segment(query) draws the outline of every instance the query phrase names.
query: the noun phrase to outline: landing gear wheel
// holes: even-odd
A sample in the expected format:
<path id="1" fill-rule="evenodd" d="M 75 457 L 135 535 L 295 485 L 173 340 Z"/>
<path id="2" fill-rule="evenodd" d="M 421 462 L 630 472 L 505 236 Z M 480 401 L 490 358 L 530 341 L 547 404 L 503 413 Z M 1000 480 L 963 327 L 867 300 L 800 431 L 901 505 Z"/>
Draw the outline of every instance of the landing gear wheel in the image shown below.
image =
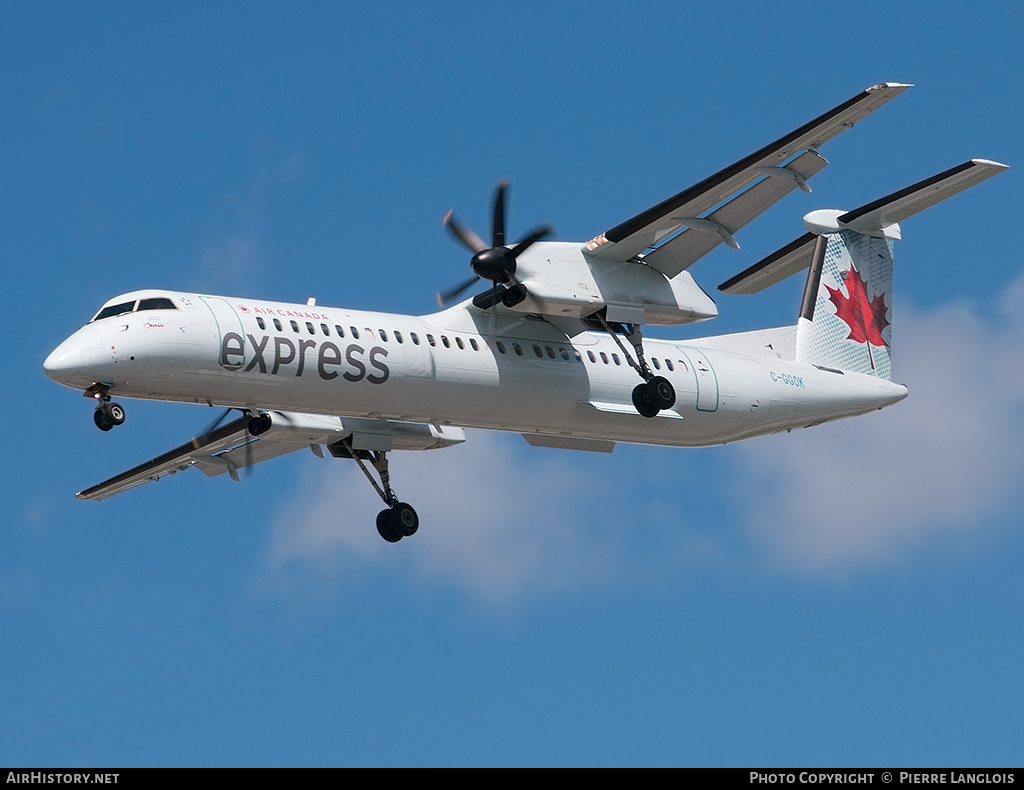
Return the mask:
<path id="1" fill-rule="evenodd" d="M 117 402 L 111 402 L 102 407 L 115 426 L 120 425 L 124 422 L 126 417 L 124 409 Z"/>
<path id="2" fill-rule="evenodd" d="M 114 426 L 121 425 L 125 420 L 125 410 L 118 404 L 109 400 L 100 404 L 94 412 L 94 423 L 103 431 L 110 431 Z"/>
<path id="3" fill-rule="evenodd" d="M 650 418 L 656 417 L 660 410 L 657 406 L 652 403 L 648 390 L 647 382 L 639 384 L 635 387 L 632 393 L 632 397 L 633 403 L 638 413 L 645 417 Z"/>
<path id="4" fill-rule="evenodd" d="M 413 508 L 409 504 L 398 502 L 393 505 L 389 511 L 391 528 L 402 536 L 412 536 L 417 530 L 419 525 L 418 516 Z"/>
<path id="5" fill-rule="evenodd" d="M 382 538 L 386 541 L 392 543 L 398 542 L 403 536 L 391 525 L 391 519 L 392 511 L 389 509 L 385 509 L 378 514 L 376 520 L 377 529 Z"/>
<path id="6" fill-rule="evenodd" d="M 676 397 L 673 385 L 666 378 L 659 376 L 653 376 L 646 384 L 648 398 L 652 405 L 661 410 L 670 409 L 675 403 Z"/>
<path id="7" fill-rule="evenodd" d="M 353 458 L 387 507 L 377 514 L 376 523 L 378 532 L 385 541 L 395 543 L 405 537 L 411 536 L 418 530 L 419 520 L 415 510 L 409 505 L 399 501 L 390 486 L 390 477 L 386 452 L 367 453 L 366 451 L 355 451 L 352 446 L 350 440 L 342 439 L 335 445 L 331 445 L 332 455 Z M 364 461 L 369 460 L 380 477 L 380 484 L 375 479 Z"/>
<path id="8" fill-rule="evenodd" d="M 109 431 L 116 425 L 103 407 L 95 409 L 94 414 L 94 422 L 99 429 L 103 431 Z"/>

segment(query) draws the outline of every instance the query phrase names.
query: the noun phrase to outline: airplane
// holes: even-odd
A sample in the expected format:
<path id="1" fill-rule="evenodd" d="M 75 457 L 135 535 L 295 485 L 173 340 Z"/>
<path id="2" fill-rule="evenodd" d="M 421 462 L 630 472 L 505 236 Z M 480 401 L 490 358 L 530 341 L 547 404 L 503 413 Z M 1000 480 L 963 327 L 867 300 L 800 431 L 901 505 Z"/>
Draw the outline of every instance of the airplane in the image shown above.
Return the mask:
<path id="1" fill-rule="evenodd" d="M 46 358 L 47 376 L 95 400 L 94 421 L 103 432 L 124 423 L 125 410 L 113 397 L 207 404 L 227 409 L 213 426 L 179 447 L 77 494 L 80 499 L 99 500 L 193 467 L 212 477 L 226 473 L 237 482 L 240 469 L 301 448 L 355 461 L 385 505 L 375 520 L 379 535 L 392 544 L 418 531 L 419 514 L 392 489 L 388 458 L 391 451 L 440 449 L 465 441 L 465 427 L 518 432 L 533 446 L 610 453 L 618 442 L 689 447 L 721 444 L 867 413 L 903 400 L 908 389 L 891 379 L 892 252 L 904 219 L 1007 168 L 1004 164 L 976 158 L 854 210 L 814 210 L 804 217 L 806 234 L 718 286 L 726 294 L 752 294 L 806 269 L 806 285 L 795 325 L 687 340 L 662 340 L 645 336 L 644 327 L 688 324 L 713 319 L 718 307 L 688 272 L 691 265 L 722 243 L 738 249 L 735 233 L 794 189 L 809 191 L 808 180 L 827 165 L 818 148 L 911 86 L 887 82 L 873 86 L 763 148 L 586 242 L 550 241 L 551 228 L 540 227 L 513 243 L 505 237 L 507 184 L 496 187 L 490 241 L 486 242 L 448 213 L 443 224 L 471 253 L 472 277 L 440 296 L 441 311 L 419 317 L 330 307 L 166 290 L 140 290 L 114 297 Z M 455 301 L 474 285 L 484 289 L 470 299 Z"/>

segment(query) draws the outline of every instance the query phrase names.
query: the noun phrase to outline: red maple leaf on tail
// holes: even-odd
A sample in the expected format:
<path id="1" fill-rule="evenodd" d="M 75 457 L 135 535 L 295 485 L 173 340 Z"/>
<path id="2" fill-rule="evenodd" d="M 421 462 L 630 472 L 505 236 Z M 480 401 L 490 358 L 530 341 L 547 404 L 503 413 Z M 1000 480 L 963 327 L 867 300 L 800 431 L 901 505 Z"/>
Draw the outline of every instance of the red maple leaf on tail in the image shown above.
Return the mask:
<path id="1" fill-rule="evenodd" d="M 888 345 L 880 333 L 890 324 L 885 316 L 886 312 L 885 297 L 884 293 L 880 293 L 873 299 L 869 299 L 866 284 L 851 262 L 850 270 L 842 274 L 849 296 L 844 296 L 840 289 L 833 289 L 826 285 L 830 300 L 836 306 L 836 315 L 851 327 L 847 339 L 867 344 L 871 369 L 875 369 L 871 348 L 872 344 L 880 347 Z"/>

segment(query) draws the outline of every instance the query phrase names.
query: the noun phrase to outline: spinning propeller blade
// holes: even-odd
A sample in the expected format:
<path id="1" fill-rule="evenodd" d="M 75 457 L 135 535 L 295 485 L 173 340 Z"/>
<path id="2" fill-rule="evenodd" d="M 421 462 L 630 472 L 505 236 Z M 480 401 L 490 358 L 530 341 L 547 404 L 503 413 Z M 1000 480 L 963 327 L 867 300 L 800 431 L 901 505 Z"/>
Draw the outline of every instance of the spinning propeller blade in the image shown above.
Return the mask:
<path id="1" fill-rule="evenodd" d="M 491 294 L 481 294 L 474 298 L 474 305 L 482 309 L 491 309 L 498 303 L 510 283 L 523 288 L 516 277 L 516 259 L 537 241 L 553 233 L 553 229 L 548 226 L 537 228 L 511 247 L 506 246 L 506 195 L 510 183 L 503 181 L 497 185 L 493 202 L 492 231 L 491 235 L 492 243 L 490 247 L 477 235 L 457 222 L 452 211 L 448 212 L 443 223 L 458 240 L 474 253 L 470 262 L 474 277 L 448 290 L 438 294 L 438 302 L 442 305 L 456 298 L 480 279 L 492 281 Z"/>

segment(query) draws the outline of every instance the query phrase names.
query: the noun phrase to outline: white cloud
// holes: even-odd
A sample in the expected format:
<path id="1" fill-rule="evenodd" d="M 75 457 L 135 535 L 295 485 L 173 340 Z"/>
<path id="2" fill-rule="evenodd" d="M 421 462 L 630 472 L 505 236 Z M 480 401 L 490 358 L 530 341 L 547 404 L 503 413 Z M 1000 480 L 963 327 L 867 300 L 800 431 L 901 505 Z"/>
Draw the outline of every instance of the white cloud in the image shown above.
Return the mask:
<path id="1" fill-rule="evenodd" d="M 336 579 L 368 565 L 401 567 L 406 578 L 458 588 L 482 603 L 492 605 L 534 595 L 577 588 L 608 577 L 617 560 L 621 531 L 631 526 L 612 516 L 619 498 L 601 491 L 580 469 L 587 469 L 584 456 L 512 447 L 519 437 L 472 431 L 465 445 L 422 453 L 395 453 L 391 460 L 392 485 L 400 498 L 415 505 L 422 524 L 417 534 L 396 544 L 385 543 L 376 532 L 375 517 L 383 505 L 353 462 L 325 461 L 310 467 L 300 491 L 278 510 L 269 555 L 270 568 L 279 582 L 319 572 Z"/>
<path id="2" fill-rule="evenodd" d="M 1024 462 L 1024 333 L 1024 281 L 1021 277 L 1008 288 L 999 304 L 977 305 L 961 302 L 927 312 L 899 306 L 894 322 L 894 378 L 908 385 L 908 399 L 879 413 L 753 442 L 744 449 L 746 472 L 755 482 L 745 508 L 751 533 L 779 565 L 810 574 L 846 572 L 896 561 L 939 539 L 967 535 L 1018 502 Z"/>
<path id="3" fill-rule="evenodd" d="M 278 508 L 267 560 L 272 578 L 285 589 L 321 581 L 334 586 L 367 570 L 383 570 L 425 587 L 456 589 L 487 606 L 614 583 L 649 584 L 677 572 L 712 567 L 730 572 L 749 558 L 737 543 L 736 525 L 719 521 L 709 528 L 706 514 L 736 512 L 728 502 L 707 502 L 714 494 L 687 473 L 709 458 L 687 450 L 616 450 L 615 463 L 603 464 L 592 454 L 529 449 L 519 437 L 472 430 L 463 446 L 438 451 L 393 454 L 394 489 L 421 514 L 420 533 L 397 544 L 387 544 L 376 534 L 375 517 L 382 505 L 353 462 L 310 459 L 300 490 Z M 1017 503 L 1024 460 L 1024 296 L 1024 276 L 1006 290 L 1002 303 L 982 306 L 961 302 L 926 312 L 898 305 L 894 334 L 894 375 L 909 386 L 910 398 L 882 412 L 724 448 L 713 456 L 723 475 L 744 485 L 740 516 L 761 560 L 793 572 L 831 577 L 889 564 L 953 536 L 973 537 L 987 523 Z M 625 452 L 653 454 L 624 460 Z M 721 488 L 735 496 L 733 484 Z"/>

